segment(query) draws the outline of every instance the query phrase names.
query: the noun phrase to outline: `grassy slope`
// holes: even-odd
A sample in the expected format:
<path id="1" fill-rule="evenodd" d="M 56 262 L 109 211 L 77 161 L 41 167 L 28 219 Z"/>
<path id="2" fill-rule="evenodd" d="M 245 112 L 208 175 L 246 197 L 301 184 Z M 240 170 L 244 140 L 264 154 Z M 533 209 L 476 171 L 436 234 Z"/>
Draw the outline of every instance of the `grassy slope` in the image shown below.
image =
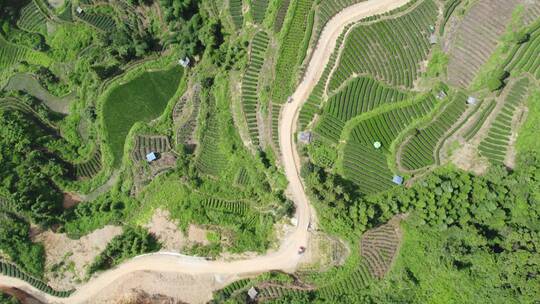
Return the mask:
<path id="1" fill-rule="evenodd" d="M 147 122 L 158 117 L 162 113 L 171 97 L 175 94 L 183 74 L 182 70 L 178 65 L 168 70 L 154 71 L 145 73 L 132 80 L 113 89 L 107 97 L 103 106 L 103 119 L 106 136 L 114 157 L 114 166 L 118 167 L 121 163 L 126 137 L 134 123 L 141 121 Z"/>
<path id="2" fill-rule="evenodd" d="M 540 153 L 540 142 L 538 139 L 538 132 L 540 129 L 540 91 L 538 88 L 532 95 L 529 99 L 527 104 L 529 112 L 528 112 L 526 121 L 521 127 L 517 141 L 516 146 L 518 152 L 534 151 Z"/>

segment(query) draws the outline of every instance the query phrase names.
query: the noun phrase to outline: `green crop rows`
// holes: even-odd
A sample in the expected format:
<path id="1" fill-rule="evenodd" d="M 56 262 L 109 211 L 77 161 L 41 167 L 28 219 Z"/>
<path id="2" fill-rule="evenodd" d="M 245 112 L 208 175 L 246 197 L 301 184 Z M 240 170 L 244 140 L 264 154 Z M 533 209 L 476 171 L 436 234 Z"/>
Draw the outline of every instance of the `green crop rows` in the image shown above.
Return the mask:
<path id="1" fill-rule="evenodd" d="M 432 111 L 435 105 L 435 98 L 430 95 L 413 104 L 388 111 L 367 119 L 359 121 L 352 131 L 351 138 L 345 146 L 343 160 L 343 172 L 344 176 L 358 184 L 360 191 L 366 194 L 374 193 L 385 190 L 393 186 L 392 179 L 393 173 L 388 169 L 387 158 L 387 154 L 390 146 L 398 136 L 402 132 L 416 119 L 420 118 Z M 381 149 L 376 149 L 373 145 L 374 141 L 379 141 L 382 145 Z"/>
<path id="2" fill-rule="evenodd" d="M 247 212 L 247 207 L 246 203 L 240 202 L 233 202 L 221 200 L 219 199 L 212 198 L 201 201 L 201 204 L 206 208 L 222 212 L 230 213 L 234 214 L 243 215 Z"/>
<path id="3" fill-rule="evenodd" d="M 67 2 L 64 9 L 58 16 L 58 18 L 64 21 L 68 22 L 72 22 L 73 20 L 73 11 L 72 4 L 71 2 Z"/>
<path id="4" fill-rule="evenodd" d="M 26 61 L 30 63 L 46 66 L 50 65 L 51 61 L 49 57 L 43 53 L 24 47 L 13 44 L 6 41 L 0 34 L 0 69 L 8 68 L 22 61 Z"/>
<path id="5" fill-rule="evenodd" d="M 382 113 L 374 117 L 360 121 L 355 127 L 352 132 L 352 138 L 357 142 L 371 146 L 375 141 L 379 141 L 382 145 L 381 149 L 387 150 L 396 137 L 415 120 L 424 116 L 433 110 L 436 100 L 433 95 L 429 95 L 413 105 L 402 107 Z"/>
<path id="6" fill-rule="evenodd" d="M 99 148 L 98 146 L 93 153 L 91 158 L 86 162 L 80 164 L 76 164 L 75 166 L 77 178 L 89 178 L 96 175 L 101 169 L 102 168 L 101 157 L 101 153 Z"/>
<path id="7" fill-rule="evenodd" d="M 234 282 L 228 285 L 224 288 L 214 292 L 214 299 L 219 299 L 224 300 L 230 298 L 232 294 L 247 287 L 248 285 L 251 281 L 251 279 L 243 279 Z"/>
<path id="8" fill-rule="evenodd" d="M 390 268 L 393 259 L 397 252 L 399 243 L 399 236 L 394 225 L 389 223 L 370 230 L 363 234 L 361 242 L 361 254 L 365 261 L 365 262 L 369 269 L 372 276 L 382 279 Z"/>
<path id="9" fill-rule="evenodd" d="M 486 138 L 480 143 L 479 149 L 481 155 L 489 159 L 490 162 L 496 164 L 501 164 L 504 162 L 510 137 L 512 130 L 512 122 L 515 111 L 518 105 L 524 101 L 527 94 L 529 82 L 527 78 L 523 78 L 515 83 L 510 89 L 504 101 L 503 107 L 497 115 L 489 130 Z"/>
<path id="10" fill-rule="evenodd" d="M 99 13 L 88 13 L 84 11 L 77 15 L 78 18 L 100 30 L 107 32 L 112 31 L 115 29 L 116 24 L 114 20 L 111 16 L 105 14 Z"/>
<path id="11" fill-rule="evenodd" d="M 344 121 L 347 121 L 361 113 L 370 111 L 383 104 L 398 102 L 403 100 L 408 96 L 404 92 L 381 85 L 380 83 L 370 78 L 360 77 L 351 82 L 343 89 L 329 99 L 326 112 Z"/>
<path id="12" fill-rule="evenodd" d="M 461 4 L 461 0 L 450 0 L 445 2 L 444 6 L 443 15 L 444 17 L 439 29 L 439 34 L 443 34 L 447 23 L 457 7 Z"/>
<path id="13" fill-rule="evenodd" d="M 17 278 L 22 280 L 28 283 L 38 290 L 56 297 L 67 297 L 72 294 L 75 290 L 63 291 L 59 291 L 55 290 L 51 287 L 39 279 L 29 275 L 22 271 L 20 271 L 18 267 L 10 263 L 4 261 L 0 261 L 0 273 L 7 276 Z"/>
<path id="14" fill-rule="evenodd" d="M 348 277 L 337 282 L 324 287 L 317 291 L 324 297 L 330 298 L 334 295 L 338 295 L 357 290 L 364 288 L 373 280 L 372 276 L 370 274 L 368 268 L 363 262 L 358 269 L 350 274 Z"/>
<path id="15" fill-rule="evenodd" d="M 248 66 L 242 80 L 242 102 L 243 110 L 247 123 L 250 137 L 254 145 L 259 145 L 259 132 L 257 119 L 258 107 L 258 86 L 259 76 L 265 59 L 264 58 L 269 42 L 269 38 L 266 32 L 260 31 L 255 35 L 251 44 L 251 51 Z"/>
<path id="16" fill-rule="evenodd" d="M 132 153 L 133 159 L 136 161 L 140 161 L 145 159 L 147 154 L 152 152 L 161 153 L 166 152 L 171 150 L 170 144 L 168 138 L 165 136 L 154 136 L 140 135 L 135 138 L 135 145 L 134 149 Z"/>
<path id="17" fill-rule="evenodd" d="M 243 167 L 241 167 L 238 171 L 236 176 L 235 179 L 235 184 L 238 186 L 246 186 L 249 182 L 249 174 L 247 169 Z"/>
<path id="18" fill-rule="evenodd" d="M 195 132 L 197 125 L 197 119 L 199 114 L 201 98 L 198 90 L 196 90 L 191 100 L 191 111 L 187 120 L 176 129 L 176 144 L 184 144 L 188 145 L 192 144 L 193 136 Z M 183 105 L 176 104 L 175 108 L 178 112 L 178 108 L 181 107 L 183 108 Z"/>
<path id="19" fill-rule="evenodd" d="M 314 88 L 307 100 L 302 107 L 299 116 L 299 120 L 300 128 L 304 128 L 306 126 L 312 121 L 314 116 L 319 110 L 322 103 L 325 86 L 331 71 L 337 59 L 339 49 L 342 43 L 345 36 L 344 33 L 350 28 L 347 26 L 337 39 L 336 46 L 317 84 Z"/>
<path id="20" fill-rule="evenodd" d="M 347 121 L 360 114 L 370 111 L 383 104 L 398 102 L 403 100 L 408 96 L 404 92 L 381 85 L 380 83 L 370 78 L 359 77 L 355 79 L 334 95 L 330 97 L 325 108 L 322 118 L 316 129 L 317 133 L 331 140 L 336 144 L 339 139 L 342 129 Z"/>
<path id="21" fill-rule="evenodd" d="M 269 0 L 252 0 L 251 9 L 252 15 L 255 22 L 260 24 L 263 22 L 267 8 Z"/>
<path id="22" fill-rule="evenodd" d="M 392 85 L 411 87 L 418 74 L 420 63 L 426 59 L 430 47 L 428 39 L 430 34 L 430 27 L 435 24 L 437 16 L 437 5 L 431 0 L 426 0 L 408 14 L 394 19 L 377 22 L 370 25 L 362 25 L 355 27 L 346 39 L 345 48 L 339 62 L 338 68 L 332 76 L 329 86 L 329 90 L 335 90 L 343 83 L 354 74 L 368 74 L 380 80 Z"/>
<path id="23" fill-rule="evenodd" d="M 46 17 L 41 11 L 34 1 L 30 1 L 26 6 L 22 8 L 20 12 L 20 16 L 17 22 L 17 26 L 22 29 L 29 32 L 39 32 L 45 29 L 46 25 Z"/>
<path id="24" fill-rule="evenodd" d="M 524 72 L 528 72 L 533 75 L 536 79 L 540 79 L 540 22 L 538 22 L 536 28 L 537 29 L 533 29 L 530 35 L 529 40 L 519 45 L 519 48 L 513 57 L 510 63 L 506 68 L 507 71 L 511 71 L 517 69 Z"/>
<path id="25" fill-rule="evenodd" d="M 485 122 L 488 117 L 495 107 L 496 106 L 496 102 L 492 100 L 491 99 L 488 103 L 488 104 L 480 113 L 477 117 L 475 123 L 464 133 L 464 137 L 467 141 L 468 140 L 472 139 L 477 133 Z"/>
<path id="26" fill-rule="evenodd" d="M 265 299 L 271 299 L 280 298 L 286 295 L 303 292 L 304 291 L 296 289 L 283 286 L 281 286 L 269 285 L 258 290 L 261 297 Z"/>
<path id="27" fill-rule="evenodd" d="M 272 140 L 277 150 L 279 151 L 280 147 L 279 140 L 279 129 L 278 131 L 279 125 L 279 118 L 281 110 L 281 105 L 277 104 L 273 104 L 272 107 L 271 119 L 272 121 Z"/>
<path id="28" fill-rule="evenodd" d="M 313 1 L 314 0 L 298 0 L 294 3 L 295 7 L 292 8 L 294 13 L 292 20 L 287 26 L 288 30 L 283 39 L 279 52 L 279 57 L 277 62 L 275 71 L 276 75 L 272 93 L 272 98 L 275 103 L 283 103 L 287 99 L 287 95 L 292 91 L 295 79 L 294 76 L 299 57 L 304 55 L 299 53 L 303 41 L 306 34 L 307 22 Z"/>
<path id="29" fill-rule="evenodd" d="M 274 22 L 274 30 L 276 33 L 280 31 L 283 25 L 290 3 L 291 0 L 282 0 L 279 6 L 278 10 L 276 14 L 276 18 Z"/>
<path id="30" fill-rule="evenodd" d="M 440 141 L 448 130 L 454 125 L 466 110 L 466 102 L 467 96 L 462 93 L 458 93 L 437 117 L 424 128 L 417 131 L 405 145 L 402 152 L 401 161 L 405 169 L 410 170 L 420 169 L 438 162 L 438 158 L 435 154 Z"/>
<path id="31" fill-rule="evenodd" d="M 228 164 L 228 160 L 224 154 L 220 149 L 220 129 L 219 124 L 215 117 L 211 117 L 207 122 L 207 127 L 202 138 L 198 156 L 197 157 L 196 164 L 197 168 L 201 173 L 213 176 L 218 176 L 227 165 Z"/>
<path id="32" fill-rule="evenodd" d="M 242 28 L 243 24 L 242 0 L 229 0 L 229 12 L 231 16 L 233 23 L 234 24 L 236 29 L 238 29 Z"/>

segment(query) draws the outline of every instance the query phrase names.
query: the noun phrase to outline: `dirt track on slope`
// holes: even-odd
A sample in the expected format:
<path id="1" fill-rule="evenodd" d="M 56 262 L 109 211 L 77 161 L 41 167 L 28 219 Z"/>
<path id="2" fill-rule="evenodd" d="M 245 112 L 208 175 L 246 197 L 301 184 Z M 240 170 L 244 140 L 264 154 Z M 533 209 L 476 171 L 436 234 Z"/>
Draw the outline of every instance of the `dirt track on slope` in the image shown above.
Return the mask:
<path id="1" fill-rule="evenodd" d="M 368 0 L 347 8 L 332 18 L 324 28 L 307 69 L 305 76 L 293 95 L 293 102 L 285 104 L 279 126 L 280 143 L 285 173 L 289 181 L 288 193 L 296 205 L 296 216 L 298 224 L 295 230 L 284 238 L 278 251 L 246 260 L 230 261 L 207 261 L 203 259 L 172 253 L 162 253 L 140 256 L 124 263 L 114 269 L 101 273 L 82 286 L 68 298 L 63 299 L 50 296 L 37 291 L 26 283 L 17 279 L 0 276 L 0 284 L 19 288 L 27 291 L 50 303 L 83 303 L 95 298 L 100 292 L 119 279 L 135 276 L 138 271 L 170 272 L 194 275 L 248 275 L 278 269 L 286 271 L 294 271 L 302 257 L 297 254 L 298 247 L 307 245 L 309 236 L 308 227 L 311 216 L 309 203 L 299 174 L 300 162 L 293 137 L 295 133 L 300 108 L 319 79 L 325 67 L 336 44 L 336 40 L 347 24 L 358 21 L 366 17 L 387 12 L 407 3 L 411 0 Z"/>

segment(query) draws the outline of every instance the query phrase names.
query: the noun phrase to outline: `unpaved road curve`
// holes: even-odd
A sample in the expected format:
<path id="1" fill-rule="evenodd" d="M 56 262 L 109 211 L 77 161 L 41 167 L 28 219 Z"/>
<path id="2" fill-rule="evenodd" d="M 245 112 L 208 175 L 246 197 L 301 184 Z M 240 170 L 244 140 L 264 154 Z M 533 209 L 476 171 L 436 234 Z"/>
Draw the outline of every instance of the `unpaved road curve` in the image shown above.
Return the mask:
<path id="1" fill-rule="evenodd" d="M 307 244 L 309 235 L 308 224 L 311 217 L 309 203 L 299 173 L 300 163 L 293 137 L 295 133 L 299 110 L 320 77 L 336 44 L 337 38 L 348 24 L 369 16 L 386 12 L 406 4 L 409 0 L 369 0 L 349 7 L 329 21 L 324 29 L 308 66 L 304 79 L 297 88 L 293 96 L 293 102 L 285 105 L 282 114 L 279 126 L 280 145 L 283 158 L 283 164 L 289 183 L 289 192 L 296 205 L 297 228 L 284 239 L 278 251 L 250 259 L 227 262 L 221 261 L 207 261 L 196 258 L 174 254 L 153 254 L 141 256 L 128 261 L 113 269 L 102 273 L 77 289 L 69 298 L 56 298 L 38 291 L 25 282 L 17 279 L 0 276 L 0 285 L 15 287 L 25 290 L 39 298 L 50 303 L 81 303 L 90 302 L 101 291 L 118 279 L 141 270 L 164 272 L 176 272 L 190 274 L 222 274 L 227 275 L 236 274 L 240 275 L 257 273 L 279 269 L 292 272 L 296 267 L 300 258 L 297 252 L 298 248 Z"/>

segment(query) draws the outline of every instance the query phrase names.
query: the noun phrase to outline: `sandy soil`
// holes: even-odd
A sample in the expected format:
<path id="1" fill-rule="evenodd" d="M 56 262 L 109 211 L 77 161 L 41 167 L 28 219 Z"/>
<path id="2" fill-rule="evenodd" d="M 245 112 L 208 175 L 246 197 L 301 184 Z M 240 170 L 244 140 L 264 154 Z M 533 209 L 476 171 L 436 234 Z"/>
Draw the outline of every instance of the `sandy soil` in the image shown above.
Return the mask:
<path id="1" fill-rule="evenodd" d="M 70 289 L 77 286 L 77 281 L 83 279 L 86 273 L 86 268 L 105 247 L 112 238 L 118 235 L 122 232 L 122 228 L 115 226 L 107 226 L 94 232 L 76 240 L 69 239 L 66 234 L 55 233 L 49 230 L 33 236 L 32 240 L 36 242 L 42 242 L 45 248 L 46 256 L 46 277 L 51 285 L 60 289 Z M 54 273 L 50 270 L 55 265 L 58 269 L 58 273 Z"/>
<path id="2" fill-rule="evenodd" d="M 180 229 L 177 221 L 170 218 L 170 214 L 168 210 L 164 210 L 157 208 L 149 223 L 145 225 L 149 232 L 153 234 L 162 245 L 161 252 L 174 252 L 181 253 L 185 247 L 191 244 L 196 243 L 204 245 L 208 245 L 210 243 L 207 238 L 208 230 L 196 225 L 192 224 L 188 227 L 188 231 L 187 235 Z"/>
<path id="3" fill-rule="evenodd" d="M 284 238 L 278 251 L 251 259 L 228 262 L 213 261 L 181 255 L 160 253 L 140 256 L 130 260 L 111 270 L 104 272 L 79 288 L 68 298 L 61 299 L 44 294 L 32 289 L 33 293 L 38 294 L 51 302 L 58 303 L 98 303 L 99 297 L 125 292 L 127 286 L 123 286 L 118 280 L 133 282 L 134 286 L 153 293 L 153 283 L 156 289 L 171 283 L 173 287 L 167 292 L 185 293 L 185 297 L 193 297 L 190 302 L 197 303 L 197 298 L 208 297 L 212 284 L 216 280 L 208 282 L 209 278 L 226 277 L 242 274 L 248 275 L 278 269 L 291 272 L 296 269 L 301 258 L 297 253 L 299 246 L 308 246 L 309 235 L 308 226 L 312 216 L 308 200 L 299 173 L 300 161 L 293 138 L 296 132 L 299 110 L 320 78 L 333 50 L 340 34 L 349 23 L 358 21 L 369 16 L 386 12 L 406 4 L 410 0 L 368 0 L 348 7 L 331 19 L 324 28 L 303 80 L 293 95 L 294 101 L 285 105 L 279 125 L 280 146 L 283 157 L 283 166 L 289 182 L 288 192 L 296 205 L 296 216 L 298 223 L 295 230 Z M 187 288 L 179 288 L 175 278 L 186 276 L 203 275 L 201 280 Z M 174 272 L 173 277 L 165 277 L 165 274 L 156 275 L 145 284 L 140 284 L 143 280 L 140 270 L 141 271 Z M 27 284 L 21 281 L 0 276 L 0 284 L 8 281 L 9 286 L 29 288 Z M 121 289 L 107 290 L 121 285 Z"/>
<path id="4" fill-rule="evenodd" d="M 211 275 L 193 275 L 174 273 L 169 272 L 161 273 L 146 271 L 139 271 L 115 281 L 106 288 L 95 298 L 85 303 L 91 304 L 128 303 L 145 303 L 129 301 L 134 298 L 139 298 L 143 289 L 147 295 L 152 295 L 153 299 L 146 303 L 180 303 L 184 302 L 189 303 L 206 303 L 212 299 L 212 291 L 219 289 L 236 278 L 234 276 L 228 277 L 222 277 Z"/>
<path id="5" fill-rule="evenodd" d="M 62 205 L 64 209 L 68 209 L 75 206 L 76 205 L 83 200 L 77 194 L 73 193 L 64 193 L 63 201 Z"/>
<path id="6" fill-rule="evenodd" d="M 210 243 L 207 238 L 208 230 L 205 229 L 195 225 L 191 224 L 189 227 L 188 232 L 188 238 L 190 242 L 198 243 L 199 244 L 206 245 L 210 244 Z"/>
<path id="7" fill-rule="evenodd" d="M 472 172 L 478 175 L 485 173 L 489 166 L 488 162 L 478 154 L 476 147 L 470 143 L 466 143 L 460 147 L 460 148 L 453 152 L 451 159 L 452 163 L 461 169 Z"/>
<path id="8" fill-rule="evenodd" d="M 162 243 L 162 251 L 169 251 L 180 252 L 184 246 L 188 243 L 184 234 L 178 227 L 178 223 L 170 219 L 170 214 L 167 210 L 157 209 L 149 223 L 144 226 L 148 229 L 150 233 L 154 234 L 158 241 Z"/>

